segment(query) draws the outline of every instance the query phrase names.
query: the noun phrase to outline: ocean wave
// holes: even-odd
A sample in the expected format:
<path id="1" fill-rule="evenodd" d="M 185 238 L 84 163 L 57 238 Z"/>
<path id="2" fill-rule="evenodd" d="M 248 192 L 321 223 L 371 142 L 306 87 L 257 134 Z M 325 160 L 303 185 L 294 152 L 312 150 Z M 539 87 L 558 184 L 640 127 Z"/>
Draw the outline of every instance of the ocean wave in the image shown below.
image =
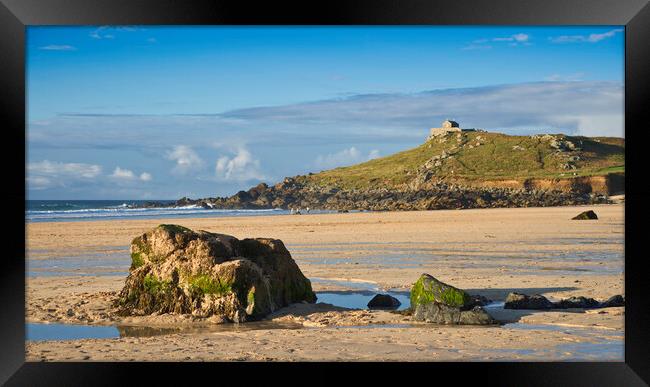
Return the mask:
<path id="1" fill-rule="evenodd" d="M 269 209 L 206 209 L 200 206 L 194 205 L 187 206 L 164 208 L 104 208 L 69 210 L 30 210 L 26 211 L 26 219 L 29 221 L 87 219 L 118 218 L 147 217 L 145 218 L 185 215 L 230 215 L 247 214 L 249 215 L 282 213 L 287 211 L 279 208 Z"/>
<path id="2" fill-rule="evenodd" d="M 96 213 L 109 212 L 149 211 L 162 210 L 172 210 L 195 209 L 209 210 L 197 205 L 193 205 L 173 207 L 156 207 L 148 208 L 128 207 L 124 207 L 120 206 L 100 208 L 74 209 L 76 210 L 28 210 L 27 213 L 30 214 L 52 214 L 77 213 L 81 213 L 98 212 Z"/>

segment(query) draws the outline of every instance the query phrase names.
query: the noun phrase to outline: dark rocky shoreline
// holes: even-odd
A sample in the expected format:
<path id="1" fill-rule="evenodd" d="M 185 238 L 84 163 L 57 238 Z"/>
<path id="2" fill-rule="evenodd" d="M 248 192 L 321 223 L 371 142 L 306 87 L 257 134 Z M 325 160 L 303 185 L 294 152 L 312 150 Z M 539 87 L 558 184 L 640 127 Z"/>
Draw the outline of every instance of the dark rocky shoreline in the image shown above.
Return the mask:
<path id="1" fill-rule="evenodd" d="M 426 189 L 417 190 L 373 189 L 349 190 L 304 185 L 293 178 L 285 178 L 284 181 L 273 186 L 262 183 L 246 191 L 240 191 L 229 197 L 194 199 L 184 197 L 174 202 L 148 202 L 139 206 L 143 208 L 155 208 L 178 207 L 194 205 L 209 209 L 271 209 L 275 208 L 290 209 L 312 209 L 342 211 L 355 210 L 378 211 L 425 210 L 483 208 L 537 207 L 600 204 L 611 203 L 606 196 L 582 191 L 570 191 L 504 188 L 479 188 L 439 182 Z"/>

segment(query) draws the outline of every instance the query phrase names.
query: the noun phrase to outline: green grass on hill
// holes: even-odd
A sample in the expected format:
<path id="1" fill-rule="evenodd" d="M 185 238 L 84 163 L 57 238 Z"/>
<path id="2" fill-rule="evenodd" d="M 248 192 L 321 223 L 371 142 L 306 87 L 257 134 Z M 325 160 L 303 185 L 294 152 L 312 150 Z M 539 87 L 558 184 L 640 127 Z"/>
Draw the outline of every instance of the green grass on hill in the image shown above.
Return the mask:
<path id="1" fill-rule="evenodd" d="M 338 168 L 300 177 L 306 182 L 320 186 L 330 186 L 349 189 L 375 187 L 394 187 L 410 182 L 417 174 L 419 168 L 434 156 L 440 155 L 443 151 L 452 156 L 440 160 L 440 165 L 430 169 L 436 177 L 452 177 L 476 180 L 490 180 L 540 178 L 567 178 L 575 176 L 603 175 L 614 172 L 624 172 L 624 139 L 601 137 L 595 138 L 554 135 L 555 138 L 568 140 L 577 146 L 579 150 L 560 152 L 551 146 L 550 137 L 534 136 L 512 136 L 498 133 L 480 132 L 464 132 L 459 136 L 455 133 L 430 140 L 415 148 L 352 166 Z M 567 164 L 573 165 L 576 169 L 566 169 Z"/>

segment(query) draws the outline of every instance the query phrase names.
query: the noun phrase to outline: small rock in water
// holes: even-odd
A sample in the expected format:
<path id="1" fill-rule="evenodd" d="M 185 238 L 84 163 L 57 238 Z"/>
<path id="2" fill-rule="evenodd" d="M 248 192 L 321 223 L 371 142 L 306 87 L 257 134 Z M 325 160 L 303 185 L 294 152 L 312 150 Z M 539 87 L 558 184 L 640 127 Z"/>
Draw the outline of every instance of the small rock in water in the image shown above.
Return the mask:
<path id="1" fill-rule="evenodd" d="M 585 211 L 576 216 L 571 219 L 573 220 L 597 220 L 598 218 L 596 214 L 593 210 L 588 210 L 590 211 Z"/>
<path id="2" fill-rule="evenodd" d="M 620 295 L 613 296 L 606 301 L 601 303 L 594 299 L 582 296 L 573 296 L 554 303 L 550 301 L 543 296 L 539 295 L 527 296 L 528 295 L 513 292 L 508 295 L 504 305 L 504 309 L 529 309 L 533 310 L 564 309 L 572 308 L 581 309 L 589 309 L 624 306 L 624 298 Z"/>
<path id="3" fill-rule="evenodd" d="M 522 294 L 513 292 L 508 294 L 504 304 L 504 309 L 551 309 L 555 306 L 553 303 L 543 296 L 538 294 L 537 295 L 529 296 Z"/>
<path id="4" fill-rule="evenodd" d="M 400 306 L 401 302 L 397 299 L 387 294 L 377 294 L 371 299 L 367 305 L 370 308 L 396 308 Z"/>
<path id="5" fill-rule="evenodd" d="M 581 296 L 576 297 L 572 297 L 565 299 L 563 299 L 554 305 L 557 308 L 593 308 L 597 307 L 601 304 L 592 298 L 588 298 Z"/>

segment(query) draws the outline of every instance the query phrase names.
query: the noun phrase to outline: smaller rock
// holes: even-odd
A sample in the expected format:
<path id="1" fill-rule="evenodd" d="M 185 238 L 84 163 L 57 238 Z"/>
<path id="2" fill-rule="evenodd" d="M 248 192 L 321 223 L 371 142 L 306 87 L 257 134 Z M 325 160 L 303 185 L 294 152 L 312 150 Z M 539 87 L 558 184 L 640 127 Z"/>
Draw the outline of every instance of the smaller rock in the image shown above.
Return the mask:
<path id="1" fill-rule="evenodd" d="M 621 295 L 616 295 L 611 297 L 600 305 L 602 307 L 620 307 L 625 305 L 624 297 Z"/>
<path id="2" fill-rule="evenodd" d="M 555 307 L 564 309 L 567 308 L 594 308 L 599 306 L 601 304 L 593 298 L 588 298 L 581 296 L 577 297 L 571 297 L 567 299 L 563 299 L 556 303 Z"/>
<path id="3" fill-rule="evenodd" d="M 370 308 L 396 308 L 400 306 L 401 302 L 397 299 L 387 294 L 377 294 L 371 299 L 367 305 Z"/>
<path id="4" fill-rule="evenodd" d="M 593 210 L 588 210 L 590 211 L 585 211 L 576 216 L 571 219 L 573 220 L 597 220 L 598 218 L 596 214 Z"/>
<path id="5" fill-rule="evenodd" d="M 547 309 L 551 309 L 555 306 L 553 303 L 543 296 L 538 294 L 537 295 L 529 296 L 522 294 L 513 292 L 513 293 L 508 294 L 504 304 L 504 309 L 530 309 L 534 310 Z"/>

